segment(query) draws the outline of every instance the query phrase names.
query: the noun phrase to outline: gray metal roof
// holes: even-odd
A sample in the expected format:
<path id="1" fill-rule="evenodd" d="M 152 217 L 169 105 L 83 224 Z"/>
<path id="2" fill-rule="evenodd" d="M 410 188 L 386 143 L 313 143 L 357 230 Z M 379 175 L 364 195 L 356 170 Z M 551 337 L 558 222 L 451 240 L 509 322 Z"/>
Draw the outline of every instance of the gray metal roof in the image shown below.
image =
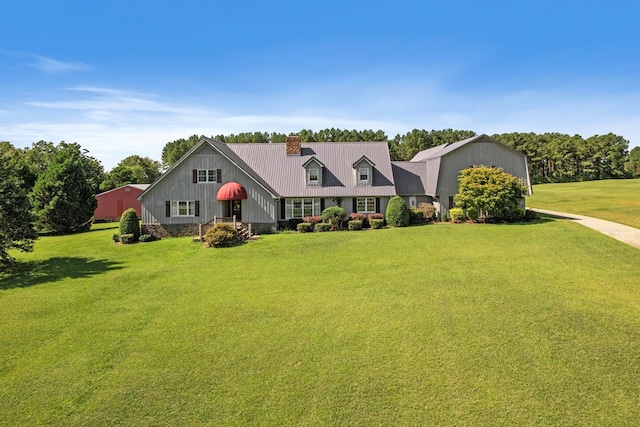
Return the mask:
<path id="1" fill-rule="evenodd" d="M 426 183 L 427 171 L 427 164 L 423 162 L 392 161 L 392 167 L 397 194 L 406 196 L 413 195 L 422 195 L 426 194 L 427 182 Z"/>
<path id="2" fill-rule="evenodd" d="M 260 176 L 253 170 L 235 153 L 231 150 L 227 144 L 206 137 L 202 139 L 186 153 L 164 173 L 144 190 L 136 199 L 140 200 L 150 192 L 159 182 L 163 180 L 179 167 L 179 165 L 197 151 L 206 143 L 219 152 L 231 162 L 235 164 L 251 178 L 269 192 L 274 198 L 278 198 L 277 192 Z"/>
<path id="3" fill-rule="evenodd" d="M 227 144 L 228 149 L 233 152 L 252 170 L 265 181 L 282 197 L 340 197 L 363 196 L 391 196 L 396 194 L 387 142 L 326 142 L 324 143 L 302 143 L 300 155 L 287 155 L 285 145 L 280 143 L 266 144 Z M 373 169 L 373 185 L 369 186 L 357 185 L 353 164 L 364 157 L 376 166 Z M 306 186 L 306 178 L 304 166 L 312 157 L 324 165 L 323 172 L 323 181 L 321 186 Z"/>

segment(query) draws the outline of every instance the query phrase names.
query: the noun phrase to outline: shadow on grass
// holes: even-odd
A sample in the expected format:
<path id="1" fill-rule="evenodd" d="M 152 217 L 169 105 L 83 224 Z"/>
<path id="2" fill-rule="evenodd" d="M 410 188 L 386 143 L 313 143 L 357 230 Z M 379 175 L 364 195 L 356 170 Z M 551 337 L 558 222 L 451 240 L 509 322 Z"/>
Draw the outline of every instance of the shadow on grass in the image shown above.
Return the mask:
<path id="1" fill-rule="evenodd" d="M 116 270 L 124 268 L 121 263 L 111 261 L 102 259 L 95 259 L 79 257 L 56 257 L 41 261 L 35 261 L 17 264 L 11 273 L 0 276 L 0 290 L 5 290 L 15 288 L 24 288 L 40 284 L 56 282 L 66 278 L 86 278 L 105 273 L 111 270 Z"/>

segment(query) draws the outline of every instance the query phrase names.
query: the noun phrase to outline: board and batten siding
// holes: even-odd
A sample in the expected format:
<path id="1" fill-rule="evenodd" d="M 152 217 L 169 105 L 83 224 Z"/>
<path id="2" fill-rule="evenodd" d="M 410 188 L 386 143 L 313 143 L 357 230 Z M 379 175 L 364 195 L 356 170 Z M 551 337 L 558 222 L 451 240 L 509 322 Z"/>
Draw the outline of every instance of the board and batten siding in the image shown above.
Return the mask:
<path id="1" fill-rule="evenodd" d="M 438 180 L 436 193 L 439 198 L 441 214 L 448 212 L 449 197 L 454 197 L 458 191 L 458 177 L 461 170 L 474 166 L 500 167 L 506 172 L 520 179 L 526 187 L 530 188 L 528 177 L 526 156 L 507 147 L 495 143 L 479 141 L 474 143 L 467 144 L 443 156 L 440 160 Z"/>
<path id="2" fill-rule="evenodd" d="M 237 182 L 245 188 L 248 198 L 242 201 L 242 221 L 248 223 L 275 223 L 276 217 L 275 201 L 270 193 L 258 184 L 246 173 L 210 146 L 205 144 L 202 148 L 192 154 L 173 169 L 166 173 L 171 175 L 162 178 L 143 198 L 142 223 L 179 224 L 206 223 L 216 216 L 221 217 L 227 215 L 226 208 L 228 202 L 218 201 L 216 197 L 221 186 L 228 182 Z M 177 201 L 199 201 L 199 217 L 166 217 L 166 201 Z M 193 170 L 206 169 L 221 170 L 221 183 L 193 183 Z"/>

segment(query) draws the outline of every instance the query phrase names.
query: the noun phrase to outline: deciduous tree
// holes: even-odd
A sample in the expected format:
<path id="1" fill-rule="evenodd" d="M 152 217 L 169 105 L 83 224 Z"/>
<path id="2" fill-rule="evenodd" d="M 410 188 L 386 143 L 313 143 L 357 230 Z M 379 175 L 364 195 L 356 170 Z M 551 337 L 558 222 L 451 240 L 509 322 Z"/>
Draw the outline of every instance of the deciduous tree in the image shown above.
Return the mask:
<path id="1" fill-rule="evenodd" d="M 16 172 L 9 164 L 6 158 L 0 155 L 0 267 L 5 268 L 14 261 L 7 251 L 13 249 L 30 252 L 33 248 L 33 243 L 37 236 L 32 223 L 33 219 L 27 193 L 24 187 L 24 183 Z"/>

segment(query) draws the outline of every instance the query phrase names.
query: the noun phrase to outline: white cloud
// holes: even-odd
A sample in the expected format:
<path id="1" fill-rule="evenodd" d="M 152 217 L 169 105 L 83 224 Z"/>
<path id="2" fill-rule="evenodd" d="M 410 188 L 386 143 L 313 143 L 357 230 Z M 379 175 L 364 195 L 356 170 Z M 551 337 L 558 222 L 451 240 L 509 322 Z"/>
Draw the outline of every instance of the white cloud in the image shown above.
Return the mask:
<path id="1" fill-rule="evenodd" d="M 40 70 L 46 73 L 53 74 L 70 71 L 87 71 L 92 69 L 91 65 L 77 62 L 65 62 L 39 55 L 33 54 L 26 54 L 34 61 L 27 64 Z"/>
<path id="2" fill-rule="evenodd" d="M 0 121 L 0 139 L 7 140 L 19 146 L 27 146 L 37 140 L 77 142 L 110 169 L 128 155 L 137 154 L 160 160 L 162 149 L 167 142 L 197 134 L 210 136 L 253 131 L 280 132 L 287 133 L 305 128 L 317 130 L 329 127 L 352 129 L 382 129 L 391 137 L 417 129 L 466 129 L 488 134 L 510 132 L 545 132 L 578 133 L 584 137 L 611 132 L 621 135 L 630 140 L 632 146 L 640 144 L 640 108 L 634 104 L 638 94 L 601 94 L 524 91 L 492 96 L 441 92 L 426 86 L 413 85 L 406 89 L 389 87 L 367 92 L 344 92 L 340 98 L 326 97 L 309 98 L 302 92 L 259 98 L 247 94 L 233 104 L 233 96 L 206 98 L 198 102 L 167 101 L 158 95 L 103 87 L 75 87 L 66 91 L 72 99 L 29 101 L 27 111 L 11 114 L 11 124 Z M 247 114 L 235 114 L 237 110 Z"/>

